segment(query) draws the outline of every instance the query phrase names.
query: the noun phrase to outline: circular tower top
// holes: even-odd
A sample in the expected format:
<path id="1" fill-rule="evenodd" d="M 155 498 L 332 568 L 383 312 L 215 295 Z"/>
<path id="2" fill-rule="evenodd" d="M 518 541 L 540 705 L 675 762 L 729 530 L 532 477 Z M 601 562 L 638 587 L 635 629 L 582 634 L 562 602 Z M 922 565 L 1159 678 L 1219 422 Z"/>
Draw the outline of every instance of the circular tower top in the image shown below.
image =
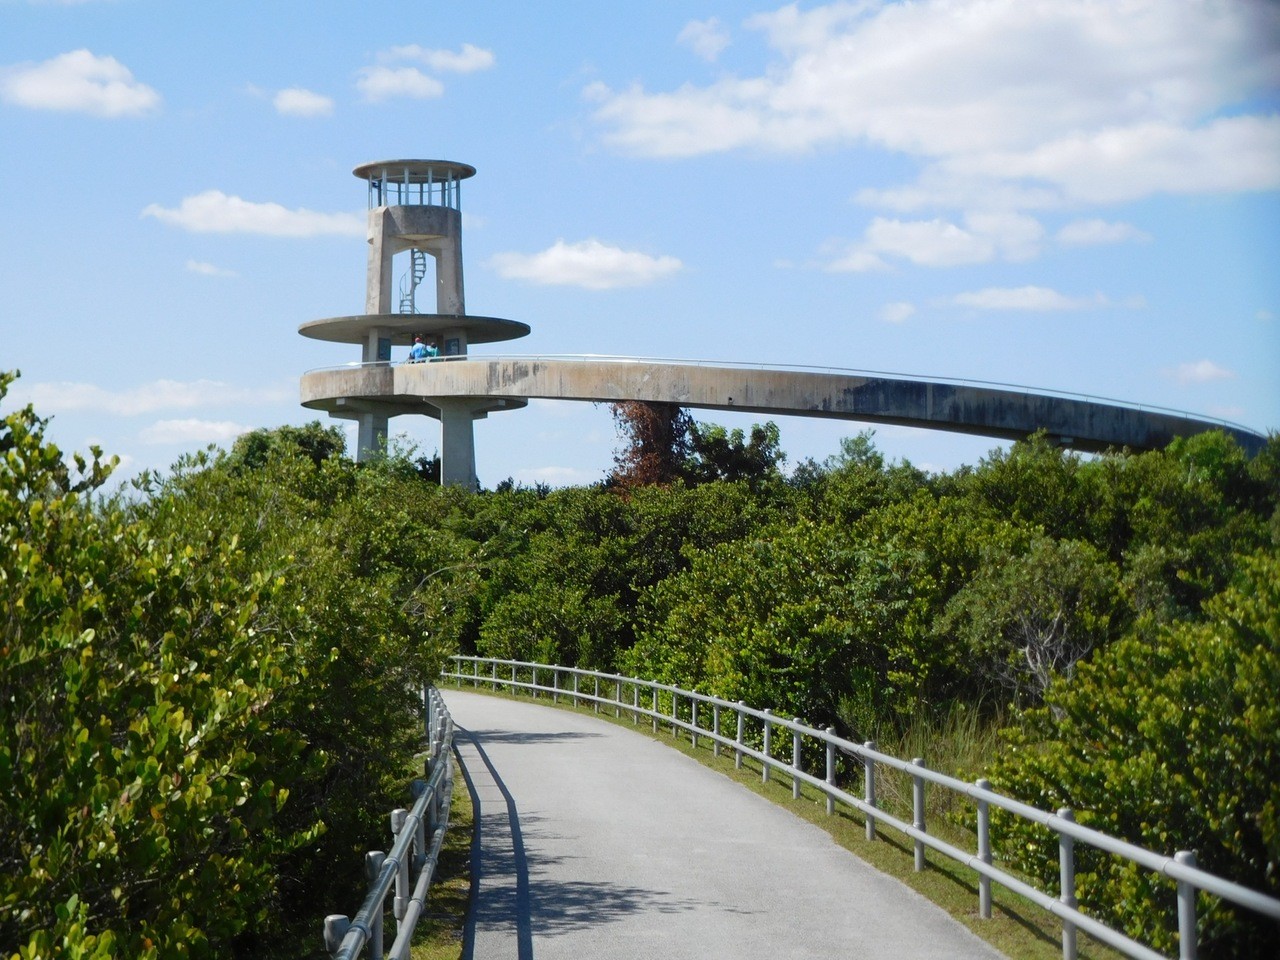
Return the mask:
<path id="1" fill-rule="evenodd" d="M 452 161 L 440 160 L 401 159 L 365 163 L 355 168 L 353 172 L 355 176 L 368 180 L 382 179 L 416 184 L 431 182 L 439 182 L 447 179 L 458 180 L 469 178 L 475 175 L 476 169 L 470 165 Z"/>
<path id="2" fill-rule="evenodd" d="M 360 165 L 353 170 L 354 175 L 369 182 L 369 207 L 392 206 L 442 206 L 460 209 L 460 182 L 475 175 L 476 169 L 470 165 L 452 161 L 401 159 L 372 162 Z"/>

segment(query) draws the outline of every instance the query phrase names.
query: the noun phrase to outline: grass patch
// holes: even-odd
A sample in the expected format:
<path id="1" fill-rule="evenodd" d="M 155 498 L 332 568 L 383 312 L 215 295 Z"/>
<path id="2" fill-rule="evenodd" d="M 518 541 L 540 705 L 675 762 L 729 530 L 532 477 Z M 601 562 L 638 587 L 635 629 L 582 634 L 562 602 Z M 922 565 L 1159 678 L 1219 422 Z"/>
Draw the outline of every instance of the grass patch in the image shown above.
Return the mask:
<path id="1" fill-rule="evenodd" d="M 835 814 L 826 814 L 826 795 L 803 783 L 799 800 L 793 798 L 791 781 L 784 771 L 771 770 L 769 783 L 762 782 L 761 764 L 746 756 L 740 769 L 735 767 L 733 750 L 721 747 L 720 757 L 714 756 L 713 742 L 702 736 L 695 748 L 685 732 L 672 737 L 669 724 L 654 734 L 650 717 L 633 726 L 625 706 L 619 719 L 610 706 L 596 713 L 588 703 L 574 708 L 571 695 L 561 694 L 557 705 L 549 694 L 537 697 L 538 704 L 588 714 L 631 728 L 653 740 L 660 740 L 830 833 L 834 841 L 874 868 L 897 879 L 924 896 L 1005 955 L 1018 960 L 1061 960 L 1061 921 L 1033 903 L 992 882 L 993 917 L 989 920 L 979 917 L 978 875 L 974 871 L 931 850 L 926 850 L 926 871 L 914 871 L 914 842 L 885 824 L 878 824 L 875 841 L 865 839 L 865 819 L 858 811 L 837 804 Z M 962 849 L 976 850 L 976 835 L 952 822 L 967 801 L 933 786 L 927 791 L 926 814 L 929 833 Z M 924 756 L 932 770 L 973 769 L 973 755 L 987 746 L 971 727 L 960 730 L 959 761 L 949 760 L 944 727 L 925 739 L 929 749 L 906 754 Z M 908 776 L 885 768 L 877 776 L 879 806 L 892 814 L 910 822 L 911 796 Z M 1117 960 L 1122 954 L 1078 931 L 1078 956 L 1085 960 Z M 526 701 L 532 699 L 526 694 L 515 695 L 463 685 L 460 689 Z M 882 751 L 897 754 L 898 747 L 911 750 L 915 738 L 909 734 L 906 743 L 881 746 Z M 789 742 L 779 748 L 784 754 L 791 748 Z M 977 819 L 971 807 L 969 820 Z"/>

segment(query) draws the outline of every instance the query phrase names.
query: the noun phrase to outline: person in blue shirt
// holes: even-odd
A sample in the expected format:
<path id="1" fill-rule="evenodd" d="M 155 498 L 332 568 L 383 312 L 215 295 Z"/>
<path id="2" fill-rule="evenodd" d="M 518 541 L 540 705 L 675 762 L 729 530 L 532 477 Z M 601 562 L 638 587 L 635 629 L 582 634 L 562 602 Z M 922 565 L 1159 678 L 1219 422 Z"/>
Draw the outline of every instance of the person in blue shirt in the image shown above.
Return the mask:
<path id="1" fill-rule="evenodd" d="M 412 363 L 424 362 L 430 357 L 435 355 L 434 349 L 427 346 L 423 341 L 421 336 L 415 336 L 413 345 L 410 350 L 407 362 Z"/>

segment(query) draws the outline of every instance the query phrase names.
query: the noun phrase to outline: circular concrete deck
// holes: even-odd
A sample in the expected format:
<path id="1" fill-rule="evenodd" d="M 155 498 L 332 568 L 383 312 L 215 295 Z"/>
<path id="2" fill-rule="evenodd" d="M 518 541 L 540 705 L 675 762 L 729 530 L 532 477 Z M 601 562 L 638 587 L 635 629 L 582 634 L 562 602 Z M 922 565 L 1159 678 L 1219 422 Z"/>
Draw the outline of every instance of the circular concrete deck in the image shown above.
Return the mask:
<path id="1" fill-rule="evenodd" d="M 411 345 L 414 335 L 439 336 L 450 330 L 465 329 L 468 344 L 500 342 L 528 336 L 531 328 L 526 324 L 508 319 L 471 315 L 427 314 L 396 314 L 354 315 L 319 319 L 300 324 L 299 333 L 311 339 L 352 344 L 363 343 L 371 329 L 381 329 L 395 346 Z"/>

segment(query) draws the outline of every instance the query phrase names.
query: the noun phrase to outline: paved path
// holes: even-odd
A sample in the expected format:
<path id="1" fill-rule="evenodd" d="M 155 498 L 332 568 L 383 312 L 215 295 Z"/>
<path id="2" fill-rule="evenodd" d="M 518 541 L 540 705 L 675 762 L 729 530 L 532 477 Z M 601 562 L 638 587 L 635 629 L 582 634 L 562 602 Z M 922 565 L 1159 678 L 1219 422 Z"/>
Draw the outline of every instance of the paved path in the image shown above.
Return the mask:
<path id="1" fill-rule="evenodd" d="M 478 834 L 472 861 L 475 895 L 464 957 L 472 960 L 683 958 L 742 960 L 797 958 L 1001 960 L 1001 955 L 925 899 L 838 847 L 826 833 L 677 751 L 626 728 L 588 716 L 456 690 L 443 691 L 458 728 L 457 743 L 477 811 Z"/>

